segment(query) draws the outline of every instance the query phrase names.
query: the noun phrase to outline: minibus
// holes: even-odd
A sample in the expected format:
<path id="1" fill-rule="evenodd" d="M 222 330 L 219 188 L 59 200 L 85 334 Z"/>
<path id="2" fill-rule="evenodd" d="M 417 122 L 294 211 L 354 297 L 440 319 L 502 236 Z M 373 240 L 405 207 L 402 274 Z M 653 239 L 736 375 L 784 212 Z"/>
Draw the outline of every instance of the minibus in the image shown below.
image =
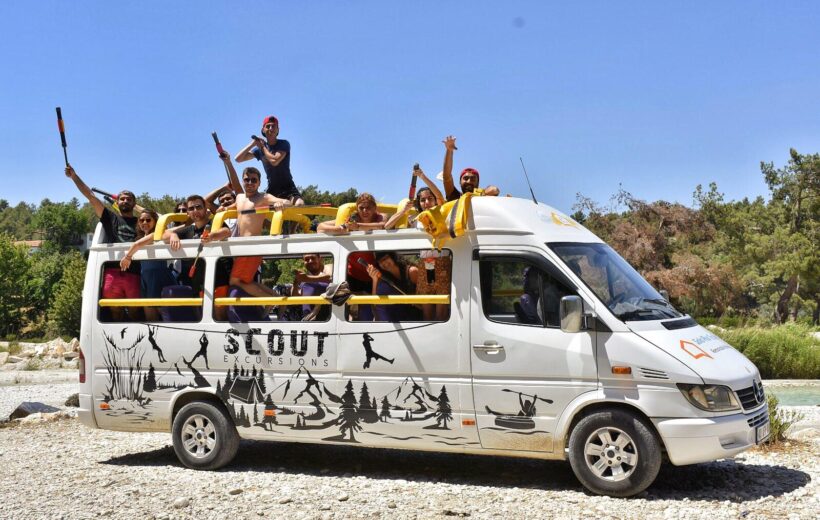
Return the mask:
<path id="1" fill-rule="evenodd" d="M 308 231 L 310 211 L 344 220 L 350 208 L 295 208 L 273 213 L 270 234 L 206 243 L 188 239 L 177 252 L 160 241 L 137 252 L 133 262 L 200 260 L 203 287 L 173 286 L 163 290 L 164 299 L 100 299 L 104 269 L 117 266 L 128 244 L 106 244 L 98 225 L 89 256 L 84 288 L 81 331 L 80 418 L 88 427 L 124 431 L 171 432 L 175 454 L 186 467 L 211 471 L 230 463 L 242 439 L 331 444 L 545 459 L 567 459 L 580 482 L 593 493 L 624 497 L 639 493 L 653 482 L 663 462 L 684 465 L 731 457 L 764 441 L 769 433 L 769 417 L 759 371 L 745 356 L 674 307 L 609 246 L 564 213 L 542 203 L 511 197 L 472 197 L 463 232 L 433 246 L 430 235 L 414 226 L 333 236 L 314 232 L 282 234 L 282 221 L 294 220 Z M 225 263 L 241 257 L 263 257 L 254 280 L 272 294 L 253 297 L 232 286 L 227 296 L 214 289 L 224 281 Z M 292 283 L 305 269 L 310 255 L 330 274 L 320 282 L 305 282 L 300 296 L 293 293 Z M 362 274 L 368 265 L 383 271 L 392 291 L 379 294 Z M 433 275 L 447 284 L 439 293 L 414 294 L 419 279 Z M 139 307 L 158 306 L 162 320 L 147 322 L 139 315 Z M 441 261 L 433 274 L 426 266 L 431 254 Z M 156 236 L 177 217 L 163 216 Z M 116 322 L 112 307 L 127 307 Z M 216 215 L 215 228 L 233 214 Z M 379 205 L 382 212 L 395 212 L 397 206 Z"/>

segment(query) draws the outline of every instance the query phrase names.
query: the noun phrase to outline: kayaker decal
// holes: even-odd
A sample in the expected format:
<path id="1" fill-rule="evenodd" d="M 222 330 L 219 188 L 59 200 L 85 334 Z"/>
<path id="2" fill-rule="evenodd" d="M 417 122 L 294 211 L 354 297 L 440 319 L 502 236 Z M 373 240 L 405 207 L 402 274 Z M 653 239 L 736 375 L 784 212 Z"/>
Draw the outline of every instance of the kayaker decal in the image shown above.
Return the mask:
<path id="1" fill-rule="evenodd" d="M 536 401 L 542 401 L 548 404 L 553 404 L 552 400 L 508 389 L 502 389 L 503 392 L 513 393 L 517 393 L 519 402 L 520 410 L 516 413 L 502 413 L 494 411 L 487 405 L 485 408 L 488 414 L 495 416 L 495 425 L 501 428 L 520 430 L 535 429 L 535 423 L 534 419 L 536 412 Z M 526 396 L 531 399 L 525 399 Z"/>

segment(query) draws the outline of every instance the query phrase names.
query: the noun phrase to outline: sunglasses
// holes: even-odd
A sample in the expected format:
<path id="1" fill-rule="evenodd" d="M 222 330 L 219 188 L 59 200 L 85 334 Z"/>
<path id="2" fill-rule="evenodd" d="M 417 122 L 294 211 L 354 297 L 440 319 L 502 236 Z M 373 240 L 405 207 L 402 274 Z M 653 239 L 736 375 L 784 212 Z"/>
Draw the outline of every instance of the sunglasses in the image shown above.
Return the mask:
<path id="1" fill-rule="evenodd" d="M 155 221 L 151 218 L 141 218 L 137 220 L 139 221 L 137 222 L 147 222 L 149 223 Z"/>
<path id="2" fill-rule="evenodd" d="M 176 210 L 177 213 L 185 213 L 189 210 L 185 207 L 178 207 Z"/>
<path id="3" fill-rule="evenodd" d="M 258 183 L 260 182 L 258 178 L 243 178 L 243 182 L 249 184 L 253 184 Z"/>
<path id="4" fill-rule="evenodd" d="M 199 205 L 189 206 L 187 209 L 188 212 L 205 209 L 204 208 L 204 206 L 200 204 Z"/>

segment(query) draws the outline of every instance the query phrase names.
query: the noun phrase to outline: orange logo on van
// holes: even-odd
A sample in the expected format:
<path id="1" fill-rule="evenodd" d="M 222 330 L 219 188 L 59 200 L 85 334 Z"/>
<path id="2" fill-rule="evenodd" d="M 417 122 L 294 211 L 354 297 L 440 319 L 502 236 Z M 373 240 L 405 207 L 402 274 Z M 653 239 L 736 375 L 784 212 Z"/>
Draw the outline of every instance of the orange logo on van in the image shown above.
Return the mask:
<path id="1" fill-rule="evenodd" d="M 688 354 L 694 358 L 697 359 L 704 357 L 711 359 L 713 357 L 694 343 L 684 340 L 680 340 L 680 345 L 683 350 Z"/>

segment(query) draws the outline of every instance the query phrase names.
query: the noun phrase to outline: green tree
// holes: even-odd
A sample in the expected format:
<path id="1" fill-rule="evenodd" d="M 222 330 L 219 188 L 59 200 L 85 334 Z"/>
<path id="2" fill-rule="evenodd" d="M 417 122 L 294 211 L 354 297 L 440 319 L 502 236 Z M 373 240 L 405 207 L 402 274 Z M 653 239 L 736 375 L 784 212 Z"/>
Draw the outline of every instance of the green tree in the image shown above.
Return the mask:
<path id="1" fill-rule="evenodd" d="M 801 281 L 809 281 L 803 287 L 803 296 L 812 300 L 815 306 L 814 318 L 817 322 L 817 308 L 820 304 L 820 293 L 817 280 L 820 258 L 818 247 L 820 243 L 820 154 L 799 154 L 795 149 L 791 149 L 789 162 L 783 168 L 775 168 L 773 163 L 761 162 L 761 170 L 772 195 L 771 204 L 777 208 L 779 217 L 778 236 L 771 241 L 772 259 L 764 268 L 776 282 L 779 292 L 774 311 L 776 320 L 782 323 L 788 319 L 791 299 L 801 292 Z M 792 316 L 797 317 L 795 308 Z"/>
<path id="2" fill-rule="evenodd" d="M 306 187 L 299 187 L 300 192 L 306 205 L 317 205 L 327 203 L 334 207 L 338 207 L 346 203 L 354 202 L 360 193 L 354 188 L 350 188 L 343 192 L 320 191 L 317 185 L 309 185 Z"/>
<path id="3" fill-rule="evenodd" d="M 0 335 L 5 336 L 17 332 L 21 325 L 21 319 L 25 311 L 30 276 L 30 260 L 28 256 L 26 246 L 14 246 L 14 237 L 6 233 L 0 233 L 0 285 Z"/>
<path id="4" fill-rule="evenodd" d="M 44 248 L 49 251 L 65 251 L 71 247 L 81 244 L 83 236 L 89 229 L 89 224 L 86 216 L 81 209 L 79 202 L 76 198 L 72 198 L 68 203 L 55 203 L 47 199 L 43 200 L 34 215 L 32 225 L 41 235 L 45 241 Z"/>
<path id="5" fill-rule="evenodd" d="M 49 319 L 53 321 L 59 333 L 74 336 L 79 336 L 82 310 L 82 295 L 86 266 L 86 262 L 78 252 L 77 254 L 68 255 L 62 278 L 54 292 L 53 303 L 49 311 Z"/>
<path id="6" fill-rule="evenodd" d="M 32 222 L 35 211 L 35 206 L 21 201 L 19 204 L 13 207 L 7 206 L 0 211 L 0 233 L 7 233 L 17 240 L 33 239 L 33 233 Z"/>

